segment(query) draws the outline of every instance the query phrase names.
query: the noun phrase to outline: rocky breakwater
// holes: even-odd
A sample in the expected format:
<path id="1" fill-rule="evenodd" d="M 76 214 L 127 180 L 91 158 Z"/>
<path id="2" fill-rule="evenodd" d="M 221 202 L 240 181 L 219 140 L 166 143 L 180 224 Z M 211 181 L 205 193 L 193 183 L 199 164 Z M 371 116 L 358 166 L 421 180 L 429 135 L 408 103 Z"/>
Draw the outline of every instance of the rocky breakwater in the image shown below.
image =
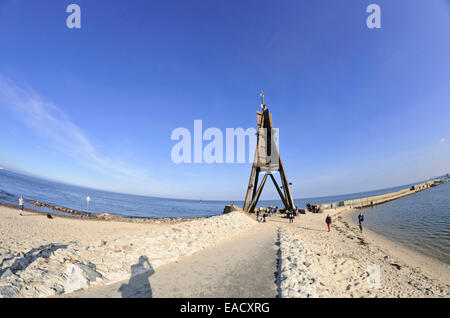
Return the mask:
<path id="1" fill-rule="evenodd" d="M 239 212 L 243 212 L 243 210 L 237 206 L 233 204 L 229 205 L 227 205 L 224 207 L 223 214 L 224 214 L 236 211 Z"/>
<path id="2" fill-rule="evenodd" d="M 435 179 L 422 183 L 414 185 L 412 187 L 380 195 L 372 196 L 349 200 L 337 202 L 330 203 L 326 203 L 317 205 L 322 211 L 328 209 L 334 209 L 343 210 L 347 208 L 363 208 L 372 206 L 384 203 L 404 197 L 409 195 L 414 194 L 419 192 L 441 184 L 441 180 Z"/>
<path id="3" fill-rule="evenodd" d="M 161 224 L 162 231 L 145 232 L 141 234 L 131 234 L 109 241 L 100 241 L 86 245 L 75 242 L 64 244 L 51 244 L 40 246 L 24 252 L 16 252 L 0 248 L 0 297 L 44 297 L 58 295 L 82 290 L 98 284 L 108 284 L 129 279 L 131 275 L 131 269 L 140 263 L 141 258 L 148 260 L 148 270 L 154 269 L 162 265 L 178 260 L 180 257 L 190 255 L 247 230 L 256 224 L 254 220 L 239 211 L 222 215 L 174 224 Z"/>
<path id="4" fill-rule="evenodd" d="M 43 207 L 51 209 L 56 211 L 74 215 L 81 217 L 96 218 L 97 216 L 98 215 L 86 212 L 68 208 L 67 207 L 55 206 L 46 203 L 30 200 L 25 200 L 25 202 L 37 207 Z"/>
<path id="5" fill-rule="evenodd" d="M 281 228 L 279 230 L 279 240 L 280 246 L 278 268 L 278 279 L 279 297 L 284 298 L 311 298 L 318 297 L 318 289 L 319 283 L 315 277 L 313 277 L 309 268 L 313 262 L 313 255 L 294 234 L 289 229 Z"/>
<path id="6" fill-rule="evenodd" d="M 60 206 L 56 206 L 41 202 L 30 200 L 24 200 L 28 203 L 34 206 L 39 207 L 43 207 L 54 210 L 60 212 L 58 216 L 86 218 L 94 220 L 111 221 L 119 222 L 138 223 L 154 223 L 158 224 L 173 223 L 177 223 L 195 220 L 196 219 L 201 219 L 201 217 L 195 218 L 159 218 L 137 217 L 125 217 L 113 214 L 107 213 L 98 214 L 82 211 Z"/>

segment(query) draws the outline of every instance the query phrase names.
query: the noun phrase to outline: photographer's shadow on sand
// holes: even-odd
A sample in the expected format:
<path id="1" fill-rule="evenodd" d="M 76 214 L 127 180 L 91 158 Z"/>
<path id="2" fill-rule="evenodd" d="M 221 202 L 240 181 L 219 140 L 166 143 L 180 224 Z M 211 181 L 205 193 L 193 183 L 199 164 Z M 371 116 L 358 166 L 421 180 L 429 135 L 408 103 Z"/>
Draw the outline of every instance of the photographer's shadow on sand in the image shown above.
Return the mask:
<path id="1" fill-rule="evenodd" d="M 129 282 L 126 284 L 122 284 L 118 290 L 121 292 L 122 298 L 152 298 L 152 291 L 149 279 L 155 272 L 148 259 L 146 256 L 140 256 L 138 263 L 131 266 L 131 276 Z"/>

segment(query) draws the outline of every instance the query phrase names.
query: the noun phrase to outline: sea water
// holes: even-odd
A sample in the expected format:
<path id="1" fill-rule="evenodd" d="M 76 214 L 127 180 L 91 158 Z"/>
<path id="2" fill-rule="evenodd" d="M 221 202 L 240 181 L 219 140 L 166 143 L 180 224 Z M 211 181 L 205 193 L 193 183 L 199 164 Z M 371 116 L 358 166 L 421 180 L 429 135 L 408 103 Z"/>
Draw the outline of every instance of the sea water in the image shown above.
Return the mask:
<path id="1" fill-rule="evenodd" d="M 352 215 L 352 218 L 356 223 L 359 212 L 363 213 L 365 218 L 363 226 L 371 230 L 418 252 L 434 258 L 446 264 L 450 265 L 450 181 L 441 185 L 395 200 L 382 204 L 362 209 Z"/>

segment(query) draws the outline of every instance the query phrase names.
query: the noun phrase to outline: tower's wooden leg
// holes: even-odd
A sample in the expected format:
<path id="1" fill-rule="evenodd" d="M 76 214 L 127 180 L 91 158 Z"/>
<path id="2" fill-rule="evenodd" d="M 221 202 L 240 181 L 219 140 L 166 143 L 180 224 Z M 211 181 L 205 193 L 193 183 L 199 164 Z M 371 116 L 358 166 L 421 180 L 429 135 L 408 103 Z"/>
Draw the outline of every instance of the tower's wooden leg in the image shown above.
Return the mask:
<path id="1" fill-rule="evenodd" d="M 282 182 L 283 188 L 285 194 L 286 202 L 286 209 L 292 209 L 294 208 L 294 204 L 291 193 L 290 192 L 289 184 L 285 174 L 283 165 L 280 157 L 280 174 Z"/>
<path id="2" fill-rule="evenodd" d="M 248 207 L 250 199 L 250 195 L 252 192 L 252 187 L 256 172 L 256 168 L 255 164 L 253 164 L 249 182 L 245 199 L 243 209 L 245 212 L 249 212 Z M 253 186 L 253 187 L 257 187 L 255 186 Z"/>
<path id="3" fill-rule="evenodd" d="M 274 176 L 271 173 L 270 176 L 275 186 L 280 197 L 282 201 L 286 208 L 287 204 L 286 200 L 284 195 L 283 197 L 283 194 L 279 186 L 276 181 Z"/>
<path id="4" fill-rule="evenodd" d="M 257 190 L 259 178 L 260 169 L 258 168 L 256 168 L 255 178 L 254 180 L 253 187 L 253 191 L 252 195 L 251 200 L 252 202 L 255 197 Z"/>
<path id="5" fill-rule="evenodd" d="M 255 199 L 254 197 L 251 203 L 248 211 L 251 212 L 253 211 L 258 201 L 265 183 L 267 179 L 268 175 L 268 173 L 266 173 L 263 178 L 259 187 L 258 188 L 256 195 Z"/>

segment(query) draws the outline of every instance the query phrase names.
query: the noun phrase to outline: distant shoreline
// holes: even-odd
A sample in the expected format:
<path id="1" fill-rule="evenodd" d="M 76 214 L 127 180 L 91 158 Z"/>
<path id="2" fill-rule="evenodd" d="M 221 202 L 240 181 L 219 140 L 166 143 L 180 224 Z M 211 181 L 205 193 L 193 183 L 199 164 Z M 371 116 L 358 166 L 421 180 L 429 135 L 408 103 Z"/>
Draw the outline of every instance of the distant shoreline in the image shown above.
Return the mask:
<path id="1" fill-rule="evenodd" d="M 61 217 L 71 219 L 79 220 L 100 221 L 120 222 L 135 223 L 177 223 L 210 218 L 214 216 L 192 217 L 164 217 L 160 218 L 150 217 L 134 217 L 132 216 L 124 217 L 106 213 L 100 214 L 89 213 L 92 217 L 77 216 L 62 212 L 61 213 L 40 211 L 36 209 L 32 209 L 24 207 L 24 211 L 42 215 L 43 214 L 49 214 L 55 217 Z M 5 203 L 0 202 L 0 206 L 15 209 L 19 212 L 19 206 L 11 204 Z"/>

